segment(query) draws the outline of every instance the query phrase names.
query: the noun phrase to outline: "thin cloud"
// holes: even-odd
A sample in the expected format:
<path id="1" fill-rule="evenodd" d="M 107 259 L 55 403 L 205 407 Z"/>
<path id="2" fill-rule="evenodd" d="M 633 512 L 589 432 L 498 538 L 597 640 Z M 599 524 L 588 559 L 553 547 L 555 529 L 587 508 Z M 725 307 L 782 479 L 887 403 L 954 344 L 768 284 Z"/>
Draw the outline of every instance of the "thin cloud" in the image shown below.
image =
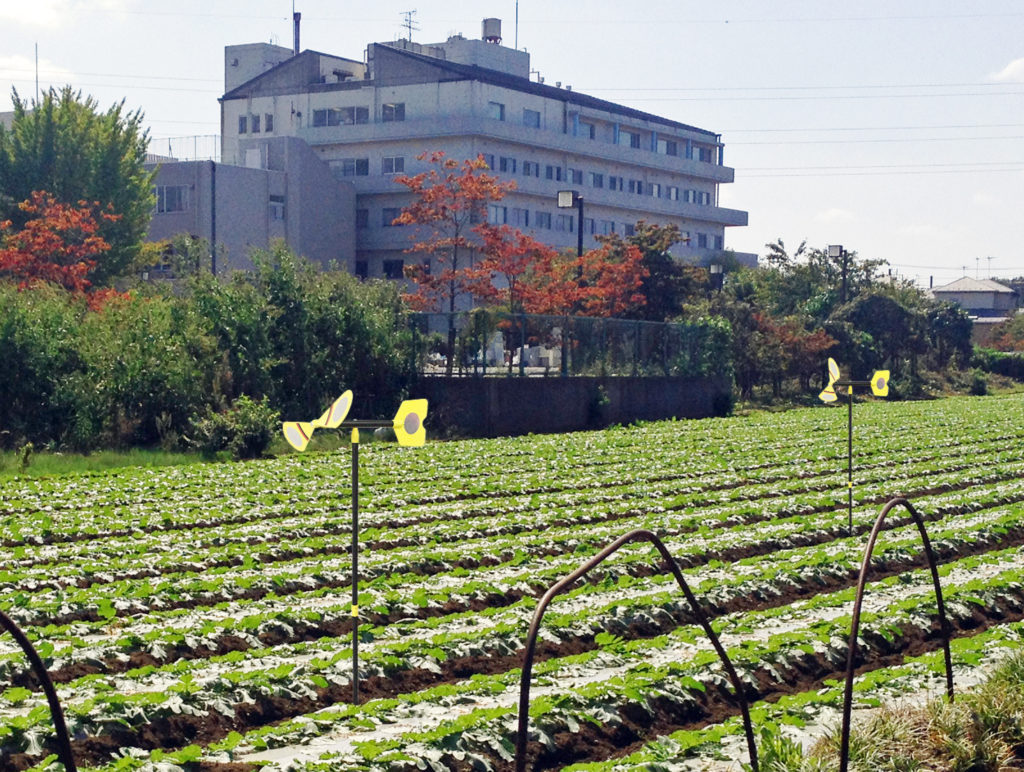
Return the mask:
<path id="1" fill-rule="evenodd" d="M 134 0 L 31 0 L 31 2 L 13 2 L 0 4 L 0 21 L 31 27 L 55 28 L 71 24 L 83 14 L 98 12 L 114 12 L 126 9 L 134 4 Z"/>
<path id="2" fill-rule="evenodd" d="M 1024 58 L 1019 58 L 1009 63 L 1003 70 L 990 76 L 994 81 L 1009 82 L 1024 82 Z"/>
<path id="3" fill-rule="evenodd" d="M 854 213 L 848 210 L 833 207 L 829 209 L 818 212 L 814 217 L 815 221 L 827 223 L 853 222 L 856 218 Z"/>

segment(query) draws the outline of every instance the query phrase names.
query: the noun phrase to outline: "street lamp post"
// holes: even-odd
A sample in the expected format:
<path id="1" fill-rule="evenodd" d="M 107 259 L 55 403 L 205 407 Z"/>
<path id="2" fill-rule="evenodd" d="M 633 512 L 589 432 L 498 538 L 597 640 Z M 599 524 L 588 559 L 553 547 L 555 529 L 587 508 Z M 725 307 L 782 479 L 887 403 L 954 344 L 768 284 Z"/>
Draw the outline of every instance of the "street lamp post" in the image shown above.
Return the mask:
<path id="1" fill-rule="evenodd" d="M 557 193 L 557 206 L 560 208 L 577 208 L 577 257 L 582 257 L 583 253 L 583 226 L 584 198 L 577 190 L 564 190 Z"/>
<path id="2" fill-rule="evenodd" d="M 718 263 L 713 263 L 709 265 L 710 283 L 712 288 L 721 291 L 724 281 L 723 265 Z"/>
<path id="3" fill-rule="evenodd" d="M 577 256 L 578 260 L 577 277 L 578 281 L 582 283 L 583 273 L 582 257 L 583 253 L 583 224 L 584 198 L 577 190 L 562 190 L 557 193 L 557 208 L 577 208 L 576 230 L 577 234 Z M 567 330 L 563 328 L 562 334 L 561 375 L 566 376 L 568 371 L 567 350 Z"/>
<path id="4" fill-rule="evenodd" d="M 842 245 L 828 245 L 828 257 L 832 259 L 841 259 L 841 273 L 842 277 L 841 292 L 841 302 L 846 304 L 847 298 L 847 264 L 848 252 L 844 249 Z"/>

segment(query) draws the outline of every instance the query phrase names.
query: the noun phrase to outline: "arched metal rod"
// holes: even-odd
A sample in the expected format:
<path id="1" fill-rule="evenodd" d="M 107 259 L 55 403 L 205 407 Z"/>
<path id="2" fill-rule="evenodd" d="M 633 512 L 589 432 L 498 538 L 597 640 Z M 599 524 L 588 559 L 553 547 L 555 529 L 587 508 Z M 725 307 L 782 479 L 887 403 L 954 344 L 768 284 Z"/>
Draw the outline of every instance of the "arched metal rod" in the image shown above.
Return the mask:
<path id="1" fill-rule="evenodd" d="M 77 772 L 68 731 L 66 725 L 64 715 L 51 679 L 45 666 L 34 647 L 22 631 L 7 615 L 0 611 L 0 626 L 10 632 L 25 653 L 46 695 L 55 727 L 57 738 L 57 753 L 60 760 L 67 772 Z"/>
<path id="2" fill-rule="evenodd" d="M 891 510 L 898 506 L 904 507 L 909 513 L 920 533 L 932 577 L 940 621 L 946 669 L 946 691 L 950 701 L 954 699 L 952 661 L 950 649 L 950 628 L 946 615 L 935 557 L 921 516 L 905 497 L 898 497 L 889 501 L 883 508 L 877 518 L 868 540 L 857 585 L 848 650 L 841 736 L 840 759 L 840 772 L 847 772 L 848 766 L 853 685 L 861 609 L 870 562 L 877 538 L 885 519 Z"/>
<path id="3" fill-rule="evenodd" d="M 709 637 L 716 652 L 721 660 L 734 689 L 741 710 L 752 770 L 758 772 L 757 751 L 747 703 L 740 680 L 718 638 L 686 582 L 675 560 L 659 538 L 649 530 L 637 529 L 618 538 L 573 572 L 552 585 L 539 602 L 530 626 L 526 642 L 522 670 L 516 746 L 516 772 L 525 772 L 530 686 L 536 643 L 541 621 L 548 605 L 559 594 L 626 544 L 638 541 L 648 541 L 656 547 L 665 560 L 704 631 Z"/>

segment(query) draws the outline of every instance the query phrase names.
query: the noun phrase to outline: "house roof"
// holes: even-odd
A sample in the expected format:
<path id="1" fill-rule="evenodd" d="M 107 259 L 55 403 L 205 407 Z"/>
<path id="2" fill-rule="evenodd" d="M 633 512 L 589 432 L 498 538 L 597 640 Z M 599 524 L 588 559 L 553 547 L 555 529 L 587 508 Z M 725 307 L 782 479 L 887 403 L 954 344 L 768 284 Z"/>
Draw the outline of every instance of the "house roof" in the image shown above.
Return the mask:
<path id="1" fill-rule="evenodd" d="M 990 279 L 974 279 L 965 276 L 946 285 L 933 288 L 931 293 L 992 293 L 1017 295 L 1016 291 L 1011 288 Z"/>

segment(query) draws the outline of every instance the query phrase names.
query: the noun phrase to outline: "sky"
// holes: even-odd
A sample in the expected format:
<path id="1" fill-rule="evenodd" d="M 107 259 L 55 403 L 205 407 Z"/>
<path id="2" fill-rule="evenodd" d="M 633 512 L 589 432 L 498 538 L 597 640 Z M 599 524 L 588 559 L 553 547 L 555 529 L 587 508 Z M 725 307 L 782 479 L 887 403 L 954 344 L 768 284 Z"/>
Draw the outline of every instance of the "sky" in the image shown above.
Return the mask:
<path id="1" fill-rule="evenodd" d="M 726 248 L 765 255 L 765 244 L 781 239 L 788 250 L 839 244 L 865 258 L 886 260 L 894 275 L 936 287 L 964 276 L 1001 279 L 1024 275 L 1024 0 L 718 0 L 714 4 L 681 0 L 649 0 L 631 4 L 606 0 L 476 0 L 378 0 L 372 3 L 344 3 L 337 0 L 293 0 L 302 16 L 301 47 L 362 60 L 367 43 L 409 37 L 408 18 L 415 43 L 437 43 L 456 33 L 478 37 L 483 17 L 502 18 L 504 45 L 529 51 L 533 68 L 550 84 L 561 82 L 579 91 L 722 134 L 726 164 L 735 169 L 735 182 L 720 187 L 720 205 L 749 212 L 749 225 L 726 230 Z M 212 136 L 219 132 L 219 97 L 223 92 L 223 47 L 264 41 L 292 47 L 292 0 L 0 0 L 0 111 L 10 110 L 11 87 L 29 101 L 40 90 L 69 84 L 96 99 L 102 110 L 123 99 L 128 110 L 140 110 L 155 144 L 166 146 L 168 138 Z"/>

